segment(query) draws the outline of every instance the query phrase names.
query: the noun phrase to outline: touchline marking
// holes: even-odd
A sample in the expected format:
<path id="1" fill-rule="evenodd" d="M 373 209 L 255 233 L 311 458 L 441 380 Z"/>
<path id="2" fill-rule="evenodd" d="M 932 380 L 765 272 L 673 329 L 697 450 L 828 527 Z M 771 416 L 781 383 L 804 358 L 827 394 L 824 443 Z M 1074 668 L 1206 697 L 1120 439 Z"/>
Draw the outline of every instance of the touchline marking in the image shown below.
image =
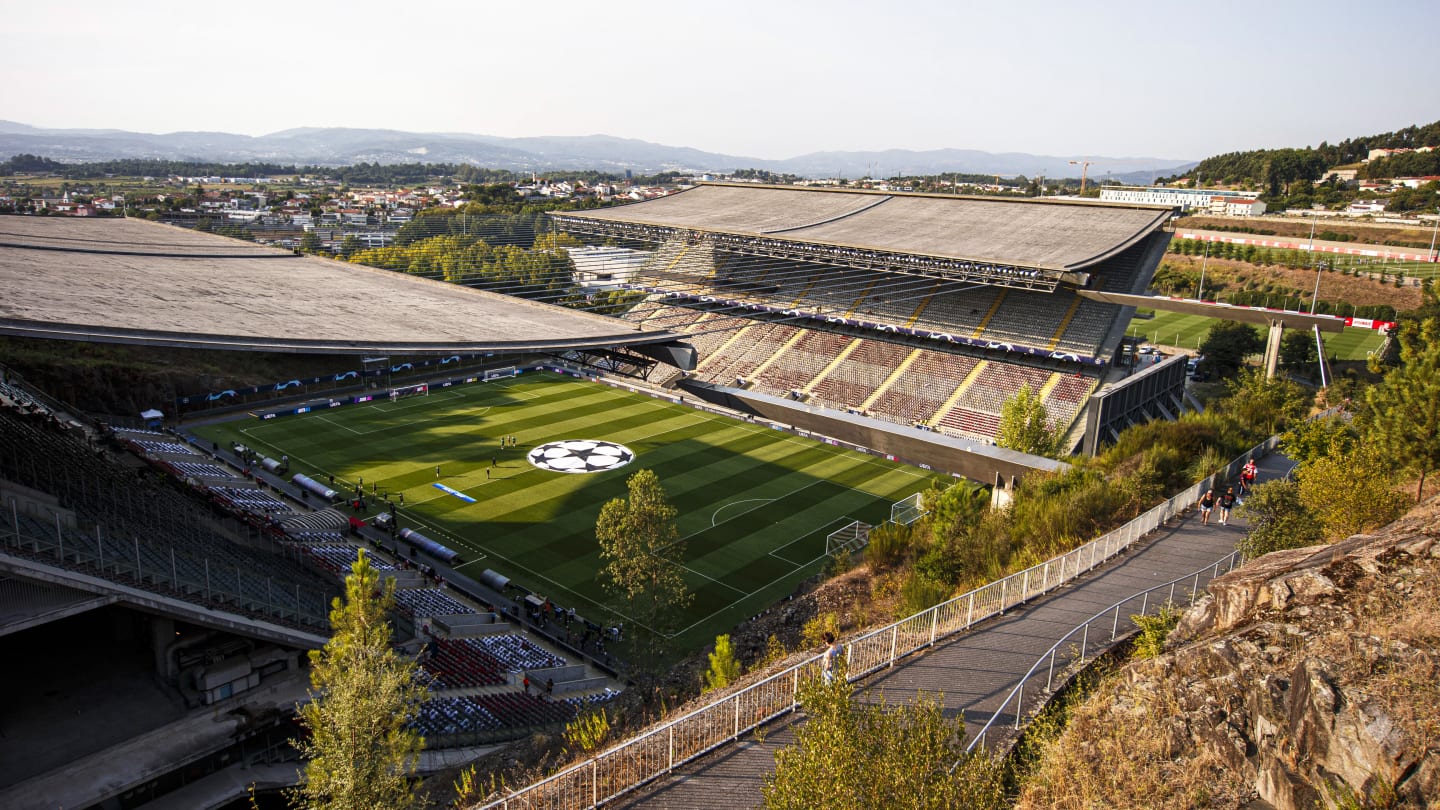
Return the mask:
<path id="1" fill-rule="evenodd" d="M 744 591 L 737 588 L 703 573 L 687 565 L 681 565 L 683 569 L 703 578 L 727 588 L 738 593 L 748 595 L 749 592 Z"/>
<path id="2" fill-rule="evenodd" d="M 784 437 L 781 441 L 785 443 L 794 443 L 823 450 L 834 456 L 856 453 L 862 456 L 864 464 L 885 467 L 887 472 L 896 472 L 918 478 L 928 478 L 935 473 L 919 470 L 912 465 L 901 462 L 887 462 L 899 466 L 895 468 L 887 468 L 881 459 L 870 454 L 829 444 L 813 437 L 800 437 L 786 432 L 758 426 L 732 418 L 706 413 L 716 419 L 731 423 L 740 430 L 752 433 L 778 433 Z"/>
<path id="3" fill-rule="evenodd" d="M 368 431 L 360 431 L 330 419 L 322 413 L 323 414 L 316 414 L 314 417 L 331 425 L 348 431 L 357 435 L 367 435 Z"/>
<path id="4" fill-rule="evenodd" d="M 776 578 L 730 603 L 713 611 L 691 625 L 677 631 L 666 638 L 673 638 L 686 632 L 708 621 L 713 617 L 732 608 L 748 598 L 753 597 L 772 585 L 794 574 L 801 569 L 814 564 L 824 559 L 824 554 L 796 567 Z"/>

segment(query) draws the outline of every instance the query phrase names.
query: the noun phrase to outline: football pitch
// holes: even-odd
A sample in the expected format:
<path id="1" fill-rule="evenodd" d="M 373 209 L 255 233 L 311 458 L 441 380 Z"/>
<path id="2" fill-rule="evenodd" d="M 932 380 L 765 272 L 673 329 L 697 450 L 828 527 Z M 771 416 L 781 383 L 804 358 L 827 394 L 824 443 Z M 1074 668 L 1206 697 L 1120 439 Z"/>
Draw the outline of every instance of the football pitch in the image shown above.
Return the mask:
<path id="1" fill-rule="evenodd" d="M 823 567 L 827 534 L 857 519 L 876 525 L 888 518 L 890 504 L 927 487 L 934 473 L 663 400 L 561 375 L 530 373 L 518 377 L 433 390 L 428 395 L 354 405 L 261 421 L 251 417 L 193 428 L 207 440 L 241 443 L 275 459 L 288 454 L 291 468 L 350 492 L 362 481 L 367 494 L 376 489 L 399 505 L 400 522 L 457 551 L 465 561 L 455 568 L 475 579 L 487 567 L 593 620 L 638 624 L 605 595 L 597 577 L 601 564 L 593 529 L 603 503 L 626 494 L 626 478 L 643 467 L 655 471 L 678 513 L 677 526 L 686 543 L 686 579 L 695 597 L 675 623 L 674 640 L 680 649 L 693 649 L 774 603 Z M 569 439 L 618 443 L 634 454 L 631 462 L 588 473 L 559 472 L 534 466 L 527 456 L 540 445 Z M 501 446 L 504 436 L 516 436 L 516 447 Z"/>
<path id="2" fill-rule="evenodd" d="M 1221 323 L 1220 319 L 1170 312 L 1152 311 L 1155 317 L 1147 319 L 1137 318 L 1131 322 L 1127 333 L 1152 343 L 1197 350 L 1213 326 Z M 1346 327 L 1341 333 L 1322 333 L 1328 355 L 1337 360 L 1365 360 L 1368 354 L 1382 346 L 1383 336 L 1373 330 Z"/>

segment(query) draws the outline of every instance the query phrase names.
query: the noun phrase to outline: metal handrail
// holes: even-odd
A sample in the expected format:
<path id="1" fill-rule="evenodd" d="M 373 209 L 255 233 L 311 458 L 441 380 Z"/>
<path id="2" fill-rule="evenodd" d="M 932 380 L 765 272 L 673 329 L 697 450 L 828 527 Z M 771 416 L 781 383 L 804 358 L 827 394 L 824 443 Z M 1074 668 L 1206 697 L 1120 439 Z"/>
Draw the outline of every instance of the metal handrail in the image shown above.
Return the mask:
<path id="1" fill-rule="evenodd" d="M 1239 551 L 1234 551 L 1212 564 L 1166 583 L 1131 595 L 1098 612 L 1079 624 L 1038 657 L 1036 661 L 1022 677 L 985 724 L 970 741 L 966 748 L 966 754 L 985 743 L 987 734 L 1013 699 L 1018 707 L 1023 705 L 1024 687 L 1049 658 L 1049 667 L 1045 688 L 1048 692 L 1053 686 L 1055 662 L 1059 649 L 1072 640 L 1076 633 L 1083 633 L 1078 656 L 1068 659 L 1067 663 L 1086 661 L 1089 648 L 1089 627 L 1097 620 L 1113 613 L 1110 636 L 1098 650 L 1106 648 L 1119 637 L 1119 611 L 1125 605 L 1137 599 L 1143 600 L 1138 614 L 1147 615 L 1149 610 L 1149 596 L 1155 592 L 1168 589 L 1169 593 L 1165 601 L 1156 603 L 1161 607 L 1174 604 L 1176 585 L 1191 580 L 1190 605 L 1193 606 L 1200 589 L 1200 577 L 1207 572 L 1212 572 L 1207 582 L 1218 577 L 1221 566 L 1226 566 L 1226 573 L 1233 570 L 1243 557 Z M 1020 727 L 1021 709 L 1015 711 L 1014 730 Z"/>
<path id="2" fill-rule="evenodd" d="M 623 742 L 502 798 L 470 806 L 472 810 L 594 807 L 644 785 L 771 720 L 797 708 L 800 681 L 819 673 L 819 654 Z M 1116 529 L 1080 547 L 871 632 L 866 633 L 845 644 L 848 679 L 853 682 L 983 620 L 1057 588 L 1104 563 L 1192 505 L 1206 488 L 1234 476 L 1246 461 L 1272 451 L 1279 437 L 1272 437 L 1238 457 L 1223 469 Z"/>

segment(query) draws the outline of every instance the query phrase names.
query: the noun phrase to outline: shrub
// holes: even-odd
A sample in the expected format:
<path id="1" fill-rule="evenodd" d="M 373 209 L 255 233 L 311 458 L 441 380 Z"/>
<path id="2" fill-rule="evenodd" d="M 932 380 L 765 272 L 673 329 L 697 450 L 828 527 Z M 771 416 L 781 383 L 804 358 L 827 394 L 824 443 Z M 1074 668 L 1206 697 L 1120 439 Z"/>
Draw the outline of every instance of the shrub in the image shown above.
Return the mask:
<path id="1" fill-rule="evenodd" d="M 818 615 L 806 622 L 802 630 L 802 646 L 809 648 L 816 648 L 823 645 L 824 635 L 828 632 L 838 638 L 840 634 L 840 625 L 838 615 L 833 612 L 826 612 Z"/>
<path id="2" fill-rule="evenodd" d="M 927 609 L 948 599 L 952 593 L 951 588 L 944 583 L 936 580 L 917 569 L 913 571 L 901 587 L 901 601 L 898 612 L 900 616 L 909 616 Z"/>
<path id="3" fill-rule="evenodd" d="M 886 523 L 871 530 L 865 552 L 865 558 L 873 570 L 878 573 L 899 564 L 911 549 L 912 527 Z"/>
<path id="4" fill-rule="evenodd" d="M 1236 513 L 1249 521 L 1249 530 L 1237 547 L 1248 560 L 1279 550 L 1306 547 L 1324 542 L 1324 533 L 1320 520 L 1301 502 L 1298 483 L 1292 481 L 1272 480 L 1257 485 Z"/>
<path id="5" fill-rule="evenodd" d="M 1139 629 L 1134 648 L 1135 655 L 1142 658 L 1152 658 L 1158 656 L 1162 651 L 1165 640 L 1178 623 L 1182 613 L 1176 606 L 1167 603 L 1161 606 L 1157 613 L 1153 615 L 1136 614 L 1130 617 Z"/>

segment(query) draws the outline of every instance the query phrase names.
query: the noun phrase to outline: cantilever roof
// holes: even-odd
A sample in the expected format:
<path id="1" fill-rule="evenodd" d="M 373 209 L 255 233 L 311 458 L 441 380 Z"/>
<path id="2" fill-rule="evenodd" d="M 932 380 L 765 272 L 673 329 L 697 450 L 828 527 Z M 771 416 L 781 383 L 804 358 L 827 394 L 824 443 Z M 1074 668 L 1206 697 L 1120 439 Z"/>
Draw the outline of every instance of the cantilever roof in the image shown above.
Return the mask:
<path id="1" fill-rule="evenodd" d="M 276 351 L 352 353 L 443 353 L 532 351 L 664 342 L 675 335 L 643 331 L 627 322 L 403 274 L 326 259 L 294 256 L 291 252 L 139 220 L 9 216 L 0 218 L 0 334 L 160 345 Z"/>
<path id="2" fill-rule="evenodd" d="M 566 217 L 755 236 L 917 255 L 987 262 L 1054 271 L 1079 270 L 1107 259 L 1162 226 L 1172 211 L 1164 207 L 1040 200 L 824 190 L 768 186 L 707 184 L 654 200 L 595 211 L 565 212 Z"/>

